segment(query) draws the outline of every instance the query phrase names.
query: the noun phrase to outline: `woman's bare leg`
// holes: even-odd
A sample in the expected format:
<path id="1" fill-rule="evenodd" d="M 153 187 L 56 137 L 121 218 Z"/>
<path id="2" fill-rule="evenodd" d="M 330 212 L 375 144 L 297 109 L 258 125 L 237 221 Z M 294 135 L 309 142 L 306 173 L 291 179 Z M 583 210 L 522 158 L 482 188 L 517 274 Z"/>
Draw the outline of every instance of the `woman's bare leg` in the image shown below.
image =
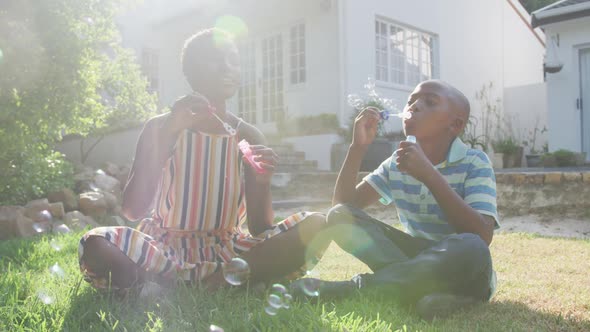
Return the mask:
<path id="1" fill-rule="evenodd" d="M 331 239 L 326 232 L 326 219 L 324 214 L 312 214 L 291 228 L 284 232 L 260 243 L 240 256 L 248 263 L 251 272 L 250 279 L 252 282 L 276 280 L 284 277 L 298 270 L 307 262 L 311 259 L 318 257 L 324 252 L 330 243 Z"/>
<path id="2" fill-rule="evenodd" d="M 127 256 L 118 248 L 101 236 L 89 236 L 83 244 L 83 253 L 82 260 L 89 270 L 95 274 L 106 278 L 110 278 L 112 286 L 120 289 L 129 288 L 136 285 L 141 284 L 147 280 L 147 273 L 144 269 L 140 267 Z"/>

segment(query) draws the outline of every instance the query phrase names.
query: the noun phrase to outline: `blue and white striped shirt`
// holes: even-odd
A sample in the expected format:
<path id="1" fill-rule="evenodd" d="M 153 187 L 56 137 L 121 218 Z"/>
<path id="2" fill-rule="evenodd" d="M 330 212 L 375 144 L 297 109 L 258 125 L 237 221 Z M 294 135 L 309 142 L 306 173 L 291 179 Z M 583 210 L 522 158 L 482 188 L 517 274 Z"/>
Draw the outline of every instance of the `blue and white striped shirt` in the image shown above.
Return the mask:
<path id="1" fill-rule="evenodd" d="M 397 209 L 400 221 L 406 228 L 408 233 L 413 236 L 435 240 L 440 240 L 448 235 L 456 233 L 452 225 L 448 223 L 446 217 L 431 192 L 424 184 L 407 174 L 400 172 L 397 168 L 395 163 L 396 153 L 387 159 L 374 171 L 363 179 L 381 195 L 380 201 L 386 205 L 393 202 Z M 499 227 L 496 202 L 496 182 L 494 172 L 490 160 L 484 152 L 470 148 L 457 137 L 452 144 L 446 160 L 434 167 L 440 172 L 450 185 L 466 203 L 481 214 L 493 217 L 496 222 L 496 228 Z"/>

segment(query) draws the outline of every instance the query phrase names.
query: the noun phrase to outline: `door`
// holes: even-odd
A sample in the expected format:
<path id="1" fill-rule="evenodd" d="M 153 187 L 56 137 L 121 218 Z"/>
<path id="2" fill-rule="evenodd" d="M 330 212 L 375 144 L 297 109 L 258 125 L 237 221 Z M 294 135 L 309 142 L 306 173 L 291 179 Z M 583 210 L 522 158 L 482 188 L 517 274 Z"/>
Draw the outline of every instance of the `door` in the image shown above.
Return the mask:
<path id="1" fill-rule="evenodd" d="M 580 50 L 580 98 L 578 102 L 581 114 L 582 147 L 582 151 L 586 153 L 587 160 L 590 160 L 590 48 Z"/>
<path id="2" fill-rule="evenodd" d="M 262 89 L 261 93 L 262 99 L 262 123 L 274 122 L 283 116 L 284 108 L 284 93 L 283 84 L 284 80 L 283 59 L 283 39 L 281 33 L 277 33 L 262 39 L 261 43 L 262 69 Z"/>

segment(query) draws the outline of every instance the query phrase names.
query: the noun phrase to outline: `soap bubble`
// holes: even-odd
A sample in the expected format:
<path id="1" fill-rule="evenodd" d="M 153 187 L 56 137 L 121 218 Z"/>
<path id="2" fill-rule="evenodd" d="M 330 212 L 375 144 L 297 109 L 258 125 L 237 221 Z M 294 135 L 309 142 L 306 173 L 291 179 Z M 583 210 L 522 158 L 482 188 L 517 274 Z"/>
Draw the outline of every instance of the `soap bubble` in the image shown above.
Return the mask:
<path id="1" fill-rule="evenodd" d="M 46 222 L 42 223 L 33 223 L 32 228 L 38 233 L 43 233 L 47 232 L 50 228 L 50 224 Z"/>
<path id="2" fill-rule="evenodd" d="M 211 324 L 209 328 L 209 332 L 224 332 L 224 329 L 220 327 L 213 324 Z"/>
<path id="3" fill-rule="evenodd" d="M 279 309 L 283 306 L 283 302 L 280 296 L 275 294 L 270 294 L 267 301 L 269 305 L 277 309 Z"/>
<path id="4" fill-rule="evenodd" d="M 300 280 L 302 280 L 302 291 L 308 296 L 316 297 L 319 296 L 319 290 L 320 282 L 318 279 L 312 278 L 305 278 Z"/>
<path id="5" fill-rule="evenodd" d="M 49 305 L 53 303 L 54 302 L 54 298 L 52 297 L 44 291 L 39 291 L 37 294 L 38 298 L 42 301 L 41 302 L 47 305 Z"/>
<path id="6" fill-rule="evenodd" d="M 37 220 L 40 222 L 51 222 L 52 220 L 52 216 L 49 210 L 43 210 L 39 212 Z"/>
<path id="7" fill-rule="evenodd" d="M 63 269 L 57 264 L 59 263 L 55 263 L 54 265 L 49 268 L 50 273 L 54 276 L 59 278 L 63 278 L 65 277 L 65 273 Z"/>
<path id="8" fill-rule="evenodd" d="M 277 314 L 278 310 L 278 309 L 270 305 L 265 307 L 265 311 L 268 315 L 273 316 Z"/>
<path id="9" fill-rule="evenodd" d="M 240 285 L 246 281 L 249 277 L 250 273 L 250 269 L 247 262 L 240 258 L 233 258 L 229 263 L 225 264 L 223 270 L 223 274 L 226 281 L 232 285 L 236 286 Z"/>
<path id="10" fill-rule="evenodd" d="M 71 233 L 71 232 L 70 228 L 66 225 L 64 224 L 60 224 L 54 228 L 54 231 L 58 233 L 63 234 Z"/>
<path id="11" fill-rule="evenodd" d="M 54 250 L 59 251 L 61 250 L 61 245 L 54 239 L 53 238 L 50 242 L 50 245 Z"/>
<path id="12" fill-rule="evenodd" d="M 283 308 L 288 309 L 290 309 L 290 307 L 292 300 L 292 295 L 288 293 L 284 295 L 283 302 Z"/>

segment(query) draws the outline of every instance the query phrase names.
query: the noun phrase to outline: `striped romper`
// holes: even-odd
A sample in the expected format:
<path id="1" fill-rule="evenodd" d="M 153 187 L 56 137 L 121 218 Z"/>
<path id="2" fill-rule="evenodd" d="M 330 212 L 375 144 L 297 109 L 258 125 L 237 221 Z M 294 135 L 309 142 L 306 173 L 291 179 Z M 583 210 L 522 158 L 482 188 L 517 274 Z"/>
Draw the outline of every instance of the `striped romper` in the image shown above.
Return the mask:
<path id="1" fill-rule="evenodd" d="M 249 250 L 255 245 L 292 227 L 311 214 L 303 212 L 292 215 L 257 237 L 250 235 L 243 227 L 246 220 L 246 205 L 243 182 L 241 176 L 242 165 L 237 143 L 237 137 L 230 135 L 216 135 L 188 130 L 184 130 L 177 139 L 173 153 L 166 163 L 160 180 L 154 210 L 151 217 L 141 220 L 137 228 L 123 227 L 101 227 L 90 230 L 80 239 L 79 252 L 80 269 L 86 280 L 97 288 L 109 288 L 108 281 L 105 277 L 100 277 L 88 269 L 83 260 L 83 244 L 89 236 L 101 236 L 117 247 L 134 262 L 144 269 L 164 278 L 184 280 L 195 283 L 204 279 L 220 269 L 233 258 Z M 310 267 L 301 267 L 303 271 Z"/>

